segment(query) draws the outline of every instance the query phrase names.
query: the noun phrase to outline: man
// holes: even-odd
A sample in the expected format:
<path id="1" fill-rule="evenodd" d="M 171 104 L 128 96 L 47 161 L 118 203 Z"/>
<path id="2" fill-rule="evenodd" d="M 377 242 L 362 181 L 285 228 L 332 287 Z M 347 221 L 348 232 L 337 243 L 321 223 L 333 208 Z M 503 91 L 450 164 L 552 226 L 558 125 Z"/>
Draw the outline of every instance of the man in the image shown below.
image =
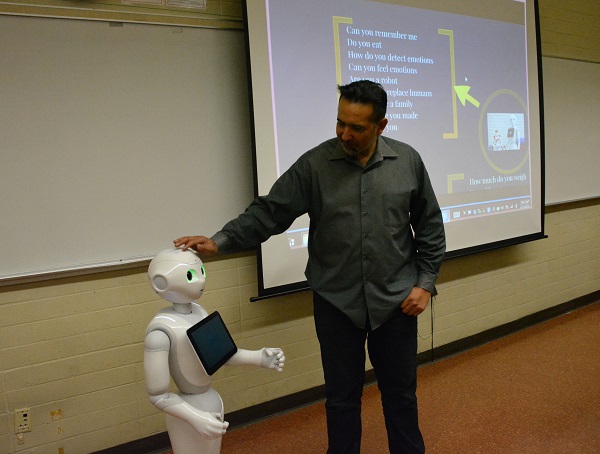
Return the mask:
<path id="1" fill-rule="evenodd" d="M 194 249 L 203 254 L 233 251 L 263 242 L 271 236 L 285 231 L 298 216 L 308 212 L 310 220 L 306 277 L 313 291 L 315 325 L 320 344 L 326 389 L 326 405 L 329 453 L 359 453 L 361 434 L 361 398 L 364 385 L 365 341 L 381 393 L 390 453 L 424 453 L 424 443 L 418 424 L 416 389 L 417 316 L 424 311 L 435 289 L 434 285 L 445 250 L 444 228 L 440 210 L 422 160 L 412 146 L 381 136 L 386 126 L 387 95 L 381 85 L 368 81 L 358 81 L 338 88 L 340 93 L 336 131 L 337 138 L 326 141 L 304 154 L 275 183 L 267 196 L 259 197 L 236 219 L 232 220 L 211 238 L 200 236 L 185 236 L 174 241 L 175 246 Z"/>

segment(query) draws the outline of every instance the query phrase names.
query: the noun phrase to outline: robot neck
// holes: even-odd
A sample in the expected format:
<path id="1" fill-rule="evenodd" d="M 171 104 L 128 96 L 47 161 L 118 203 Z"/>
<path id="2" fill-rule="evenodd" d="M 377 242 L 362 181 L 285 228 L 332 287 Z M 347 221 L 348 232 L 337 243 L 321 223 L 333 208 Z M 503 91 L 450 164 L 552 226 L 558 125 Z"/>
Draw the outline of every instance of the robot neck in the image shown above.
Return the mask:
<path id="1" fill-rule="evenodd" d="M 173 306 L 174 311 L 178 313 L 184 314 L 188 314 L 192 313 L 192 303 L 186 303 L 180 304 L 178 303 L 174 303 Z"/>

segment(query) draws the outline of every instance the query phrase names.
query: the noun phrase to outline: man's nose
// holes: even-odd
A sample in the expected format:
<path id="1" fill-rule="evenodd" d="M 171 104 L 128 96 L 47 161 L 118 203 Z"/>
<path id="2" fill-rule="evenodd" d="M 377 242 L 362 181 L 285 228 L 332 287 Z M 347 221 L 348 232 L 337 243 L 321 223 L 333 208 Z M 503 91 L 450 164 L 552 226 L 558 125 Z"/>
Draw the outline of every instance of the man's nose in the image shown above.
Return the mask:
<path id="1" fill-rule="evenodd" d="M 346 127 L 342 129 L 341 139 L 344 141 L 351 139 L 351 132 L 349 128 L 347 127 Z"/>

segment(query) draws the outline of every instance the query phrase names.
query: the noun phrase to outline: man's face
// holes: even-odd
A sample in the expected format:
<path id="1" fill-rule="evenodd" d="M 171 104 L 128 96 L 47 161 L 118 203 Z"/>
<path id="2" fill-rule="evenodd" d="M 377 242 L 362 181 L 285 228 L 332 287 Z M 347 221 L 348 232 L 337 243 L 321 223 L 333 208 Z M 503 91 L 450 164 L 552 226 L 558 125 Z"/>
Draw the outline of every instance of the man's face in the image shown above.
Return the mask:
<path id="1" fill-rule="evenodd" d="M 372 120 L 373 106 L 369 104 L 353 103 L 343 98 L 339 100 L 336 130 L 336 134 L 343 147 L 346 154 L 360 161 L 364 164 L 376 149 L 378 136 L 382 133 L 387 123 L 387 119 L 384 118 L 379 124 L 375 124 Z"/>

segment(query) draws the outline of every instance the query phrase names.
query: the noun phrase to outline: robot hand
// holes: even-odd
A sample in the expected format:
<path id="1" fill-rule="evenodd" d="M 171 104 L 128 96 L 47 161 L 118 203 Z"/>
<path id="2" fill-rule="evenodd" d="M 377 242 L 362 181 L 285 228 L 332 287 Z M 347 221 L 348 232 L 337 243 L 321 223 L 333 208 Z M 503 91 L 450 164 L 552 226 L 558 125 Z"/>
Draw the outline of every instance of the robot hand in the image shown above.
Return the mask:
<path id="1" fill-rule="evenodd" d="M 187 419 L 187 420 L 199 434 L 208 439 L 215 439 L 222 436 L 226 431 L 229 425 L 227 421 L 222 421 L 222 415 L 219 413 L 212 413 L 201 411 L 195 411 L 194 417 Z"/>
<path id="2" fill-rule="evenodd" d="M 271 369 L 275 369 L 280 372 L 282 371 L 285 363 L 285 357 L 283 351 L 279 348 L 263 348 L 261 351 L 261 367 Z"/>
<path id="3" fill-rule="evenodd" d="M 223 435 L 227 430 L 229 423 L 222 420 L 222 414 L 218 412 L 210 412 L 199 409 L 185 401 L 179 395 L 172 393 L 150 396 L 150 401 L 159 409 L 170 415 L 183 420 L 189 424 L 203 437 L 207 439 L 215 439 Z"/>

